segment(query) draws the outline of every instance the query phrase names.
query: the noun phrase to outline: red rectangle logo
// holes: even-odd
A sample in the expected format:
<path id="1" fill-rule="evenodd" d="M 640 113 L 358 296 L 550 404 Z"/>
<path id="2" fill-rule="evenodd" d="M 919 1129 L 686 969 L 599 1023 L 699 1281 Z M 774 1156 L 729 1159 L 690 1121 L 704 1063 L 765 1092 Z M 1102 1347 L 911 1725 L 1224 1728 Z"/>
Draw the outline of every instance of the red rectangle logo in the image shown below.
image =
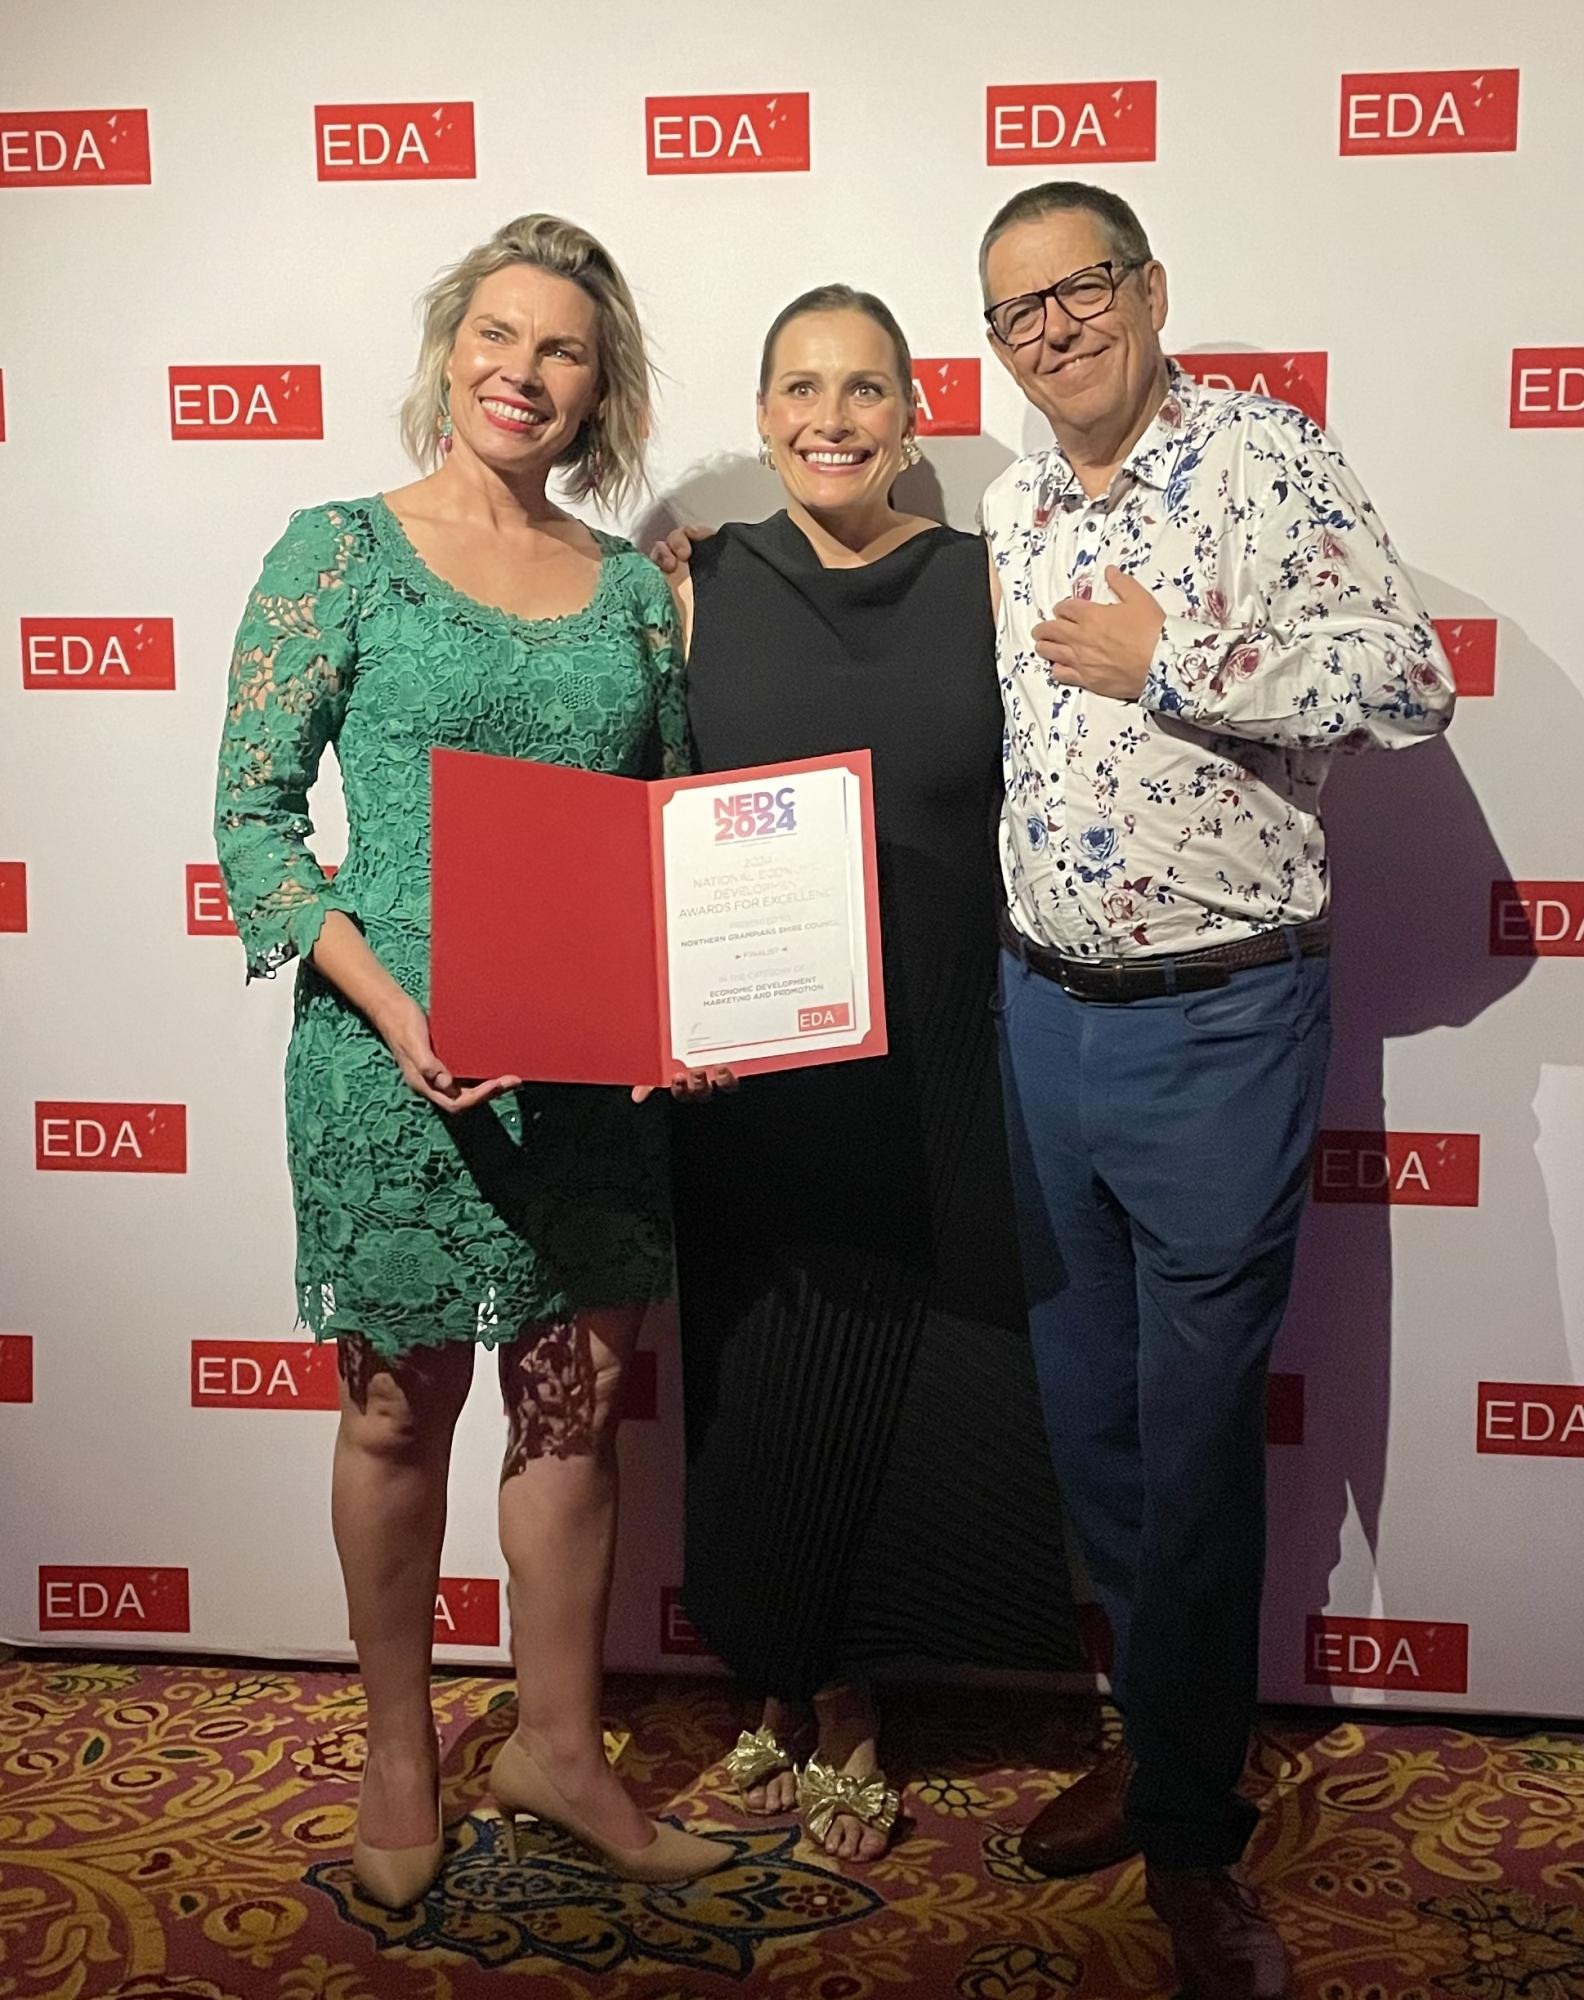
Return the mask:
<path id="1" fill-rule="evenodd" d="M 799 1034 L 811 1034 L 851 1027 L 851 1003 L 842 1002 L 818 1006 L 799 1008 L 797 1016 L 797 1030 Z"/>
<path id="2" fill-rule="evenodd" d="M 433 1643 L 494 1648 L 501 1643 L 500 1586 L 496 1578 L 441 1577 L 438 1582 L 433 1631 Z"/>
<path id="3" fill-rule="evenodd" d="M 1312 1616 L 1306 1620 L 1305 1681 L 1309 1686 L 1333 1685 L 1422 1693 L 1466 1693 L 1468 1685 L 1468 1624 L 1385 1619 Z"/>
<path id="4" fill-rule="evenodd" d="M 1344 155 L 1471 153 L 1514 151 L 1517 143 L 1519 72 L 1516 68 L 1479 70 L 1415 71 L 1349 74 L 1341 78 L 1340 153 Z"/>
<path id="5" fill-rule="evenodd" d="M 23 618 L 20 622 L 22 684 L 25 689 L 172 690 L 175 686 L 174 627 L 171 618 Z"/>
<path id="6" fill-rule="evenodd" d="M 168 371 L 171 436 L 175 440 L 298 440 L 323 438 L 321 375 L 316 363 L 268 366 L 171 366 Z"/>
<path id="7" fill-rule="evenodd" d="M 339 1404 L 336 1347 L 330 1342 L 199 1339 L 191 1343 L 190 1391 L 193 1408 L 335 1410 Z"/>
<path id="8" fill-rule="evenodd" d="M 658 96 L 645 98 L 647 170 L 650 175 L 806 171 L 810 168 L 809 94 L 783 91 L 775 94 Z"/>
<path id="9" fill-rule="evenodd" d="M 658 1417 L 658 1371 L 656 1350 L 640 1347 L 632 1353 L 623 1374 L 620 1401 L 619 1415 L 622 1420 L 651 1421 Z"/>
<path id="10" fill-rule="evenodd" d="M 151 176 L 147 109 L 0 112 L 0 187 L 44 187 L 95 184 L 150 184 Z"/>
<path id="11" fill-rule="evenodd" d="M 1494 956 L 1584 956 L 1584 880 L 1555 880 L 1551 881 L 1496 882 L 1491 885 L 1489 953 Z"/>
<path id="12" fill-rule="evenodd" d="M 185 877 L 186 928 L 188 935 L 237 935 L 237 927 L 231 914 L 221 871 L 216 863 L 186 864 Z"/>
<path id="13" fill-rule="evenodd" d="M 1476 1449 L 1480 1454 L 1584 1458 L 1584 1386 L 1565 1384 L 1479 1382 Z"/>
<path id="14" fill-rule="evenodd" d="M 1523 348 L 1512 350 L 1509 422 L 1511 428 L 1584 428 L 1584 347 Z"/>
<path id="15" fill-rule="evenodd" d="M 1262 351 L 1176 354 L 1173 359 L 1193 380 L 1211 389 L 1241 391 L 1284 402 L 1297 408 L 1323 428 L 1327 420 L 1328 352 L 1311 350 L 1288 352 Z"/>
<path id="16" fill-rule="evenodd" d="M 315 106 L 316 171 L 319 181 L 447 179 L 475 179 L 474 106 L 470 101 L 435 103 L 339 104 Z"/>
<path id="17" fill-rule="evenodd" d="M 40 1171 L 79 1171 L 182 1174 L 187 1170 L 186 1113 L 185 1105 L 84 1101 L 40 1101 L 35 1104 L 36 1167 Z"/>
<path id="18" fill-rule="evenodd" d="M 1156 82 L 1135 80 L 1127 82 L 1063 83 L 1043 85 L 990 86 L 986 93 L 987 163 L 993 165 L 1039 166 L 1059 162 L 1103 164 L 1148 161 L 1156 159 Z"/>
<path id="19" fill-rule="evenodd" d="M 1305 1377 L 1302 1373 L 1272 1372 L 1268 1377 L 1266 1438 L 1269 1445 L 1298 1446 L 1304 1443 L 1305 1409 Z"/>
<path id="20" fill-rule="evenodd" d="M 1316 1202 L 1471 1207 L 1479 1204 L 1480 1139 L 1476 1134 L 1334 1130 L 1320 1133 L 1313 1173 L 1313 1197 Z"/>
<path id="21" fill-rule="evenodd" d="M 1490 697 L 1495 693 L 1497 626 L 1496 618 L 1467 618 L 1463 619 L 1433 619 L 1432 623 L 1453 671 L 1455 690 L 1460 697 Z"/>
<path id="22" fill-rule="evenodd" d="M 188 1569 L 92 1565 L 43 1565 L 38 1571 L 38 1622 L 41 1631 L 71 1631 L 187 1633 L 190 1629 Z"/>
<path id="23" fill-rule="evenodd" d="M 918 435 L 975 436 L 981 433 L 981 395 L 980 362 L 976 356 L 944 359 L 913 359 L 913 385 Z"/>
<path id="24" fill-rule="evenodd" d="M 682 1607 L 680 1590 L 675 1587 L 662 1587 L 660 1594 L 660 1650 L 663 1654 L 702 1657 L 711 1657 L 710 1650 L 691 1623 Z"/>
<path id="25" fill-rule="evenodd" d="M 28 926 L 27 868 L 25 863 L 18 861 L 0 861 L 0 933 L 26 933 Z"/>
<path id="26" fill-rule="evenodd" d="M 31 1336 L 19 1334 L 0 1334 L 0 1403 L 25 1404 L 34 1400 L 33 1340 Z"/>

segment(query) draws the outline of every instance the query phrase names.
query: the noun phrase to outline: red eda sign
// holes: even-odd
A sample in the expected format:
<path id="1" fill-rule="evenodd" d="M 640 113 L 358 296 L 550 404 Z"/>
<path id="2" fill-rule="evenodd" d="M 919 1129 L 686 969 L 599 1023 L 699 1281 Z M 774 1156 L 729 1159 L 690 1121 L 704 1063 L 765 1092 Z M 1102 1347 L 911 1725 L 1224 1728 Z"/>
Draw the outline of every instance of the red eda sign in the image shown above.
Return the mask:
<path id="1" fill-rule="evenodd" d="M 168 369 L 171 436 L 175 440 L 297 440 L 323 438 L 321 375 L 317 364 L 232 366 L 173 365 Z"/>
<path id="2" fill-rule="evenodd" d="M 189 863 L 185 869 L 185 908 L 186 930 L 189 935 L 212 935 L 237 936 L 237 927 L 231 913 L 221 872 L 216 863 Z"/>
<path id="3" fill-rule="evenodd" d="M 1522 348 L 1513 350 L 1511 363 L 1509 428 L 1584 428 L 1584 346 L 1564 347 Z"/>
<path id="4" fill-rule="evenodd" d="M 19 1334 L 0 1334 L 0 1403 L 24 1404 L 33 1402 L 34 1392 L 33 1340 L 31 1336 Z"/>
<path id="5" fill-rule="evenodd" d="M 813 1034 L 851 1027 L 851 1005 L 847 1001 L 799 1008 L 797 1012 L 797 1033 Z"/>
<path id="6" fill-rule="evenodd" d="M 475 179 L 474 105 L 470 102 L 317 105 L 315 109 L 316 173 L 320 182 L 354 180 Z"/>
<path id="7" fill-rule="evenodd" d="M 20 861 L 0 861 L 0 933 L 26 933 L 28 926 L 27 865 Z"/>
<path id="8" fill-rule="evenodd" d="M 1177 354 L 1173 357 L 1179 367 L 1196 382 L 1211 389 L 1241 391 L 1280 401 L 1296 407 L 1323 428 L 1327 418 L 1328 354 L 1324 351 L 1238 352 Z"/>
<path id="9" fill-rule="evenodd" d="M 1348 74 L 1341 78 L 1340 154 L 1345 155 L 1422 154 L 1510 152 L 1516 149 L 1519 84 L 1518 69 L 1436 70 Z"/>
<path id="10" fill-rule="evenodd" d="M 87 1101 L 40 1101 L 35 1104 L 36 1169 L 40 1171 L 75 1171 L 184 1174 L 187 1169 L 186 1107 L 182 1105 Z"/>
<path id="11" fill-rule="evenodd" d="M 986 93 L 987 163 L 991 165 L 1041 166 L 1053 163 L 1118 163 L 1152 161 L 1156 158 L 1156 82 L 1150 81 L 989 86 Z"/>
<path id="12" fill-rule="evenodd" d="M 681 1591 L 675 1587 L 663 1587 L 660 1593 L 660 1625 L 659 1648 L 663 1654 L 698 1657 L 712 1657 L 708 1646 L 691 1623 L 681 1603 Z"/>
<path id="13" fill-rule="evenodd" d="M 150 184 L 151 174 L 147 109 L 0 112 L 0 187 L 39 187 Z"/>
<path id="14" fill-rule="evenodd" d="M 913 388 L 917 430 L 920 435 L 979 436 L 981 429 L 981 397 L 980 364 L 978 357 L 942 359 L 917 359 L 913 362 Z"/>
<path id="15" fill-rule="evenodd" d="M 1467 1693 L 1469 1628 L 1467 1624 L 1387 1619 L 1313 1616 L 1306 1620 L 1305 1683 L 1312 1686 L 1332 1685 L 1418 1693 Z"/>
<path id="16" fill-rule="evenodd" d="M 1465 618 L 1461 619 L 1434 619 L 1432 623 L 1452 668 L 1455 690 L 1460 697 L 1487 697 L 1495 694 L 1497 623 L 1496 618 Z"/>
<path id="17" fill-rule="evenodd" d="M 1349 1203 L 1473 1207 L 1479 1204 L 1480 1141 L 1478 1134 L 1333 1130 L 1320 1133 L 1313 1171 L 1313 1199 L 1318 1203 Z"/>
<path id="18" fill-rule="evenodd" d="M 495 1648 L 501 1643 L 500 1586 L 496 1578 L 441 1577 L 438 1582 L 433 1629 L 433 1644 Z"/>
<path id="19" fill-rule="evenodd" d="M 808 171 L 810 164 L 809 94 L 782 92 L 769 94 L 655 96 L 645 98 L 647 169 L 649 175 Z"/>
<path id="20" fill-rule="evenodd" d="M 335 1410 L 339 1404 L 336 1347 L 330 1342 L 200 1339 L 191 1343 L 190 1390 L 192 1407 L 239 1409 Z"/>
<path id="21" fill-rule="evenodd" d="M 1480 1454 L 1584 1458 L 1584 1385 L 1482 1382 L 1478 1386 L 1477 1450 Z"/>
<path id="22" fill-rule="evenodd" d="M 174 626 L 171 618 L 25 618 L 20 621 L 23 688 L 28 689 L 173 690 L 175 686 Z"/>
<path id="23" fill-rule="evenodd" d="M 1495 882 L 1491 886 L 1489 953 L 1494 956 L 1584 956 L 1584 880 L 1557 880 L 1553 881 Z"/>
<path id="24" fill-rule="evenodd" d="M 43 1565 L 38 1570 L 38 1621 L 41 1632 L 68 1631 L 185 1633 L 189 1631 L 189 1571 L 185 1568 L 97 1565 Z"/>
<path id="25" fill-rule="evenodd" d="M 1305 1376 L 1299 1373 L 1273 1371 L 1268 1377 L 1266 1439 L 1270 1445 L 1297 1446 L 1304 1442 L 1305 1420 Z"/>

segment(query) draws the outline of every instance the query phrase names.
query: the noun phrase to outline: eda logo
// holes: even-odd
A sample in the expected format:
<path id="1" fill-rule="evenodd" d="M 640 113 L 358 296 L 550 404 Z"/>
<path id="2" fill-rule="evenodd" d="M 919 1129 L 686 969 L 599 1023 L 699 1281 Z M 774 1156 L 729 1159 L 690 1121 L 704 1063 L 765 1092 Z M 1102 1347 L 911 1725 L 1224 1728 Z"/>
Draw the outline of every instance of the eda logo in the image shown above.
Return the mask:
<path id="1" fill-rule="evenodd" d="M 28 926 L 27 870 L 25 863 L 0 861 L 0 933 L 26 933 Z"/>
<path id="2" fill-rule="evenodd" d="M 767 789 L 716 796 L 713 801 L 716 843 L 758 838 L 796 831 L 795 787 L 787 785 L 774 792 Z"/>
<path id="3" fill-rule="evenodd" d="M 199 1339 L 191 1343 L 190 1396 L 194 1408 L 335 1410 L 339 1403 L 336 1347 L 330 1342 Z"/>
<path id="4" fill-rule="evenodd" d="M 0 1403 L 27 1404 L 34 1400 L 33 1340 L 31 1336 L 19 1334 L 0 1334 Z"/>
<path id="5" fill-rule="evenodd" d="M 1385 1619 L 1311 1616 L 1306 1620 L 1305 1683 L 1312 1686 L 1333 1685 L 1421 1693 L 1467 1693 L 1468 1680 L 1468 1624 Z"/>
<path id="6" fill-rule="evenodd" d="M 1584 428 L 1584 347 L 1517 348 L 1512 353 L 1509 416 L 1509 428 Z"/>
<path id="7" fill-rule="evenodd" d="M 500 1588 L 498 1580 L 493 1578 L 441 1577 L 438 1581 L 433 1628 L 433 1644 L 498 1648 L 501 1639 Z"/>
<path id="8" fill-rule="evenodd" d="M 186 1109 L 185 1105 L 71 1101 L 40 1101 L 35 1104 L 36 1169 L 40 1171 L 76 1171 L 183 1174 L 187 1171 Z"/>
<path id="9" fill-rule="evenodd" d="M 174 629 L 172 618 L 107 618 L 21 619 L 22 686 L 26 689 L 173 690 L 175 686 Z"/>
<path id="10" fill-rule="evenodd" d="M 1432 625 L 1452 668 L 1455 690 L 1460 697 L 1487 697 L 1495 694 L 1497 623 L 1495 618 L 1468 618 L 1464 619 L 1433 619 Z"/>
<path id="11" fill-rule="evenodd" d="M 316 174 L 320 182 L 354 180 L 475 179 L 474 105 L 470 102 L 319 105 L 315 107 Z"/>
<path id="12" fill-rule="evenodd" d="M 285 366 L 172 366 L 168 369 L 171 436 L 176 441 L 199 440 L 318 439 L 323 437 L 321 379 L 319 365 L 297 364 Z"/>
<path id="13" fill-rule="evenodd" d="M 1210 389 L 1240 391 L 1291 404 L 1324 428 L 1327 406 L 1328 354 L 1323 351 L 1243 352 L 1178 354 L 1173 357 L 1179 367 L 1196 382 Z"/>
<path id="14" fill-rule="evenodd" d="M 1472 153 L 1514 151 L 1517 144 L 1519 71 L 1515 69 L 1358 73 L 1341 77 L 1341 155 Z"/>
<path id="15" fill-rule="evenodd" d="M 1152 81 L 989 86 L 986 99 L 988 165 L 1044 165 L 1056 162 L 1111 163 L 1153 161 L 1156 157 L 1156 83 Z"/>
<path id="16" fill-rule="evenodd" d="M 1480 1454 L 1584 1458 L 1584 1386 L 1555 1384 L 1480 1382 L 1478 1388 L 1477 1450 Z"/>
<path id="17" fill-rule="evenodd" d="M 38 1572 L 38 1621 L 41 1632 L 68 1631 L 187 1633 L 190 1629 L 188 1569 L 94 1565 L 42 1565 Z"/>
<path id="18" fill-rule="evenodd" d="M 186 864 L 185 875 L 185 910 L 187 935 L 237 936 L 237 927 L 231 913 L 221 871 L 215 863 Z"/>
<path id="19" fill-rule="evenodd" d="M 1305 1431 L 1305 1377 L 1302 1373 L 1273 1372 L 1267 1377 L 1266 1440 L 1269 1445 L 1298 1446 L 1303 1444 Z"/>
<path id="20" fill-rule="evenodd" d="M 662 1587 L 660 1594 L 660 1624 L 659 1647 L 662 1654 L 695 1657 L 712 1657 L 708 1646 L 691 1623 L 682 1606 L 680 1589 L 673 1587 Z"/>
<path id="21" fill-rule="evenodd" d="M 647 171 L 649 175 L 808 171 L 810 164 L 809 94 L 784 92 L 771 95 L 698 95 L 645 97 Z"/>
<path id="22" fill-rule="evenodd" d="M 1318 1203 L 1355 1203 L 1471 1207 L 1479 1205 L 1480 1139 L 1474 1134 L 1335 1130 L 1320 1133 L 1313 1173 L 1313 1199 Z"/>
<path id="23" fill-rule="evenodd" d="M 1584 956 L 1584 881 L 1558 881 L 1496 882 L 1491 885 L 1489 954 L 1493 956 Z"/>
<path id="24" fill-rule="evenodd" d="M 852 1024 L 850 1003 L 842 1002 L 798 1008 L 797 1013 L 797 1030 L 799 1034 L 814 1034 L 849 1028 Z"/>
<path id="25" fill-rule="evenodd" d="M 0 187 L 37 187 L 150 184 L 151 176 L 147 109 L 44 112 L 0 112 Z"/>
<path id="26" fill-rule="evenodd" d="M 981 392 L 979 359 L 972 357 L 946 359 L 914 360 L 913 386 L 918 435 L 975 436 L 981 432 Z"/>

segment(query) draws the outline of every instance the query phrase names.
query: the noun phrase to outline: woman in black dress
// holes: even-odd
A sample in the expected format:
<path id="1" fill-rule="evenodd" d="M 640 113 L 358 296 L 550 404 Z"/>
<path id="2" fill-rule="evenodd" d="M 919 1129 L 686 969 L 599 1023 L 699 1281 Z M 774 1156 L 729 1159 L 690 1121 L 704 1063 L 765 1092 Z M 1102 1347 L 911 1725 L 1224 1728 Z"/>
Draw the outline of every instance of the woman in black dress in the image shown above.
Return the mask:
<path id="1" fill-rule="evenodd" d="M 687 1420 L 685 1607 L 711 1647 L 766 1704 L 728 1761 L 748 1809 L 775 1813 L 799 1802 L 811 1834 L 832 1854 L 866 1859 L 884 1850 L 899 1804 L 879 1770 L 869 1671 L 899 1661 L 1052 1668 L 1076 1664 L 1058 1502 L 1038 1409 L 1013 1223 L 993 1031 L 1001 711 L 983 542 L 890 505 L 892 481 L 916 457 L 911 362 L 900 328 L 878 299 L 833 285 L 793 301 L 766 338 L 758 406 L 763 457 L 782 474 L 789 507 L 761 524 L 729 524 L 670 567 L 689 643 L 690 718 L 700 771 L 872 750 L 889 1056 L 760 1076 L 675 1118 L 675 1205 Z"/>

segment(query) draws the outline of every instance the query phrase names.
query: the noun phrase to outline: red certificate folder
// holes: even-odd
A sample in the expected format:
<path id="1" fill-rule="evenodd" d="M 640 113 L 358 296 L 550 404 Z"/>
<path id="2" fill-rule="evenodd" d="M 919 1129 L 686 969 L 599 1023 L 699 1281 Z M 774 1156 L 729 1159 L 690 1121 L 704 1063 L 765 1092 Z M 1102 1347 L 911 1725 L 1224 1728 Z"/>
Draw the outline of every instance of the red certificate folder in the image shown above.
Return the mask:
<path id="1" fill-rule="evenodd" d="M 438 747 L 430 751 L 432 903 L 430 1021 L 432 1044 L 451 1072 L 466 1079 L 518 1074 L 528 1080 L 666 1085 L 684 1064 L 672 1052 L 662 809 L 678 791 L 707 787 L 725 796 L 805 772 L 842 770 L 856 778 L 861 815 L 864 930 L 867 938 L 869 1026 L 860 1041 L 733 1057 L 737 1075 L 885 1054 L 887 1046 L 881 966 L 870 753 L 865 749 L 830 757 L 678 779 L 649 781 Z"/>

